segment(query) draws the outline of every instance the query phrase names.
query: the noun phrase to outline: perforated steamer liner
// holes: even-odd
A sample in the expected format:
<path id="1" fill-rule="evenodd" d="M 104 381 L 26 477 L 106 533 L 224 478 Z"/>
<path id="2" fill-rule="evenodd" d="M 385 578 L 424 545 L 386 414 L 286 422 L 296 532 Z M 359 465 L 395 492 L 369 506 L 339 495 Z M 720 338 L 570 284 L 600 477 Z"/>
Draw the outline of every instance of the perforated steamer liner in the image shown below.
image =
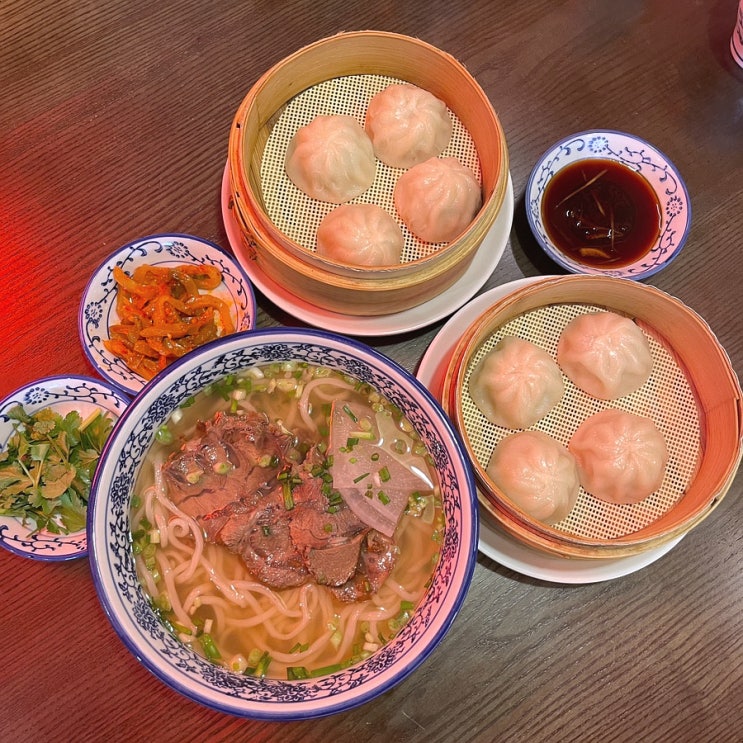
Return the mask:
<path id="1" fill-rule="evenodd" d="M 541 280 L 502 299 L 466 328 L 452 356 L 442 392 L 442 402 L 462 434 L 478 478 L 481 504 L 509 534 L 538 549 L 566 557 L 611 558 L 631 555 L 659 545 L 688 531 L 702 521 L 727 493 L 740 462 L 742 447 L 743 395 L 727 355 L 704 320 L 678 300 L 654 288 L 626 279 L 580 275 Z M 577 426 L 591 414 L 612 406 L 652 418 L 665 437 L 670 456 L 661 489 L 637 505 L 606 504 L 581 490 L 577 504 L 567 519 L 551 527 L 529 517 L 494 486 L 485 472 L 492 451 L 497 442 L 514 431 L 489 424 L 474 404 L 468 393 L 469 376 L 479 360 L 505 335 L 516 335 L 542 347 L 555 358 L 560 331 L 576 314 L 605 309 L 634 318 L 648 339 L 654 362 L 651 378 L 639 391 L 616 401 L 602 402 L 585 395 L 564 376 L 566 392 L 558 407 L 534 426 L 567 445 Z"/>
<path id="2" fill-rule="evenodd" d="M 236 113 L 230 135 L 228 166 L 233 207 L 246 251 L 272 279 L 286 286 L 299 298 L 344 314 L 371 315 L 402 311 L 434 298 L 463 275 L 488 231 L 493 225 L 505 197 L 508 177 L 508 155 L 502 127 L 487 97 L 463 66 L 452 57 L 417 39 L 373 30 L 339 34 L 305 47 L 268 70 L 253 86 Z M 362 125 L 369 99 L 392 82 L 408 82 L 428 90 L 447 104 L 453 121 L 453 137 L 444 155 L 454 156 L 473 170 L 481 181 L 484 205 L 468 228 L 448 245 L 429 245 L 418 240 L 407 231 L 393 207 L 394 184 L 405 170 L 390 168 L 377 161 L 377 177 L 371 189 L 351 202 L 377 203 L 395 217 L 403 230 L 405 245 L 400 265 L 376 269 L 350 266 L 322 258 L 315 253 L 316 225 L 335 206 L 309 199 L 290 182 L 283 171 L 286 148 L 296 130 L 317 115 L 342 113 L 355 116 Z"/>

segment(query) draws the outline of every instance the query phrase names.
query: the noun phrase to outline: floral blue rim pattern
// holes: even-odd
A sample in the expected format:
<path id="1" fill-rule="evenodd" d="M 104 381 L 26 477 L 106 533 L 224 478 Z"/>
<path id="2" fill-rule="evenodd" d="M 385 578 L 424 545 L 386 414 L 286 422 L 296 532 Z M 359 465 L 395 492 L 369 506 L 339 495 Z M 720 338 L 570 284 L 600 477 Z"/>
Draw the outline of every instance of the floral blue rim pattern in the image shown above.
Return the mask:
<path id="1" fill-rule="evenodd" d="M 144 384 L 143 378 L 130 370 L 125 362 L 107 351 L 103 345 L 112 316 L 115 311 L 116 285 L 112 272 L 116 265 L 128 271 L 145 262 L 155 265 L 183 262 L 216 266 L 222 273 L 224 286 L 237 314 L 236 331 L 253 329 L 256 321 L 256 305 L 251 283 L 243 268 L 229 253 L 215 243 L 186 234 L 174 233 L 148 236 L 129 243 L 108 256 L 96 269 L 84 292 L 78 319 L 78 328 L 84 351 L 89 361 L 104 378 L 129 394 L 137 394 Z"/>
<path id="2" fill-rule="evenodd" d="M 691 220 L 691 207 L 688 191 L 678 171 L 664 154 L 641 138 L 615 130 L 583 131 L 565 138 L 548 149 L 533 168 L 526 186 L 526 209 L 528 221 L 535 237 L 540 245 L 553 260 L 567 270 L 580 273 L 592 273 L 634 279 L 643 279 L 655 274 L 677 257 L 687 238 Z M 568 163 L 587 158 L 606 158 L 620 162 L 641 174 L 650 182 L 659 197 L 663 214 L 660 238 L 647 255 L 632 265 L 614 270 L 590 269 L 573 261 L 554 248 L 546 233 L 541 214 L 541 200 L 548 183 L 557 171 Z"/>
<path id="3" fill-rule="evenodd" d="M 6 413 L 20 403 L 28 412 L 35 412 L 47 407 L 63 404 L 102 408 L 119 417 L 130 401 L 114 388 L 100 381 L 87 377 L 52 376 L 35 381 L 13 392 L 0 402 L 0 448 L 4 448 L 12 432 L 12 422 Z M 87 556 L 87 537 L 84 531 L 66 535 L 59 535 L 44 531 L 32 534 L 30 529 L 24 527 L 19 519 L 8 517 L 0 517 L 0 545 L 21 556 L 46 561 L 63 561 Z"/>
<path id="4" fill-rule="evenodd" d="M 101 601 L 119 636 L 152 673 L 195 701 L 231 714 L 271 720 L 306 719 L 353 708 L 404 679 L 426 658 L 447 631 L 467 593 L 476 562 L 478 535 L 477 504 L 474 480 L 461 441 L 436 400 L 413 376 L 373 349 L 355 341 L 318 330 L 277 328 L 242 333 L 209 343 L 160 374 L 132 404 L 119 421 L 105 449 L 92 489 L 96 494 L 88 524 L 94 582 Z M 310 682 L 279 681 L 238 675 L 207 662 L 170 635 L 155 615 L 138 581 L 129 541 L 129 502 L 138 471 L 132 464 L 141 461 L 157 429 L 180 403 L 225 374 L 289 357 L 339 369 L 375 387 L 402 410 L 422 437 L 437 464 L 445 509 L 446 527 L 440 558 L 427 599 L 396 638 L 364 662 L 345 671 Z M 444 435 L 456 443 L 454 460 L 443 441 Z M 408 659 L 401 659 L 417 643 L 422 650 Z M 460 528 L 470 535 L 463 545 L 459 538 Z M 115 458 L 108 453 L 115 446 L 120 448 Z M 367 693 L 357 690 L 363 679 Z M 451 584 L 459 586 L 452 596 Z"/>

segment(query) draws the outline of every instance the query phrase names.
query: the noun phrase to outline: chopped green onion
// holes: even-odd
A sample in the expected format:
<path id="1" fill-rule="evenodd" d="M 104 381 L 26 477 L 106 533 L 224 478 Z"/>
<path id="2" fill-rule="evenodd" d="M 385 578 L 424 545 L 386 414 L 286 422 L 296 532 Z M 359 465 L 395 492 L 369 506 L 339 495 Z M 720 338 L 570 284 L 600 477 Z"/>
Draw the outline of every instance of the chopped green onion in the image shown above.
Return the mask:
<path id="1" fill-rule="evenodd" d="M 392 443 L 392 447 L 395 452 L 399 454 L 403 454 L 407 453 L 407 449 L 408 449 L 407 445 L 402 439 L 397 439 Z"/>
<path id="2" fill-rule="evenodd" d="M 192 635 L 191 630 L 187 627 L 177 622 L 173 621 L 171 624 L 172 628 L 179 634 Z"/>
<path id="3" fill-rule="evenodd" d="M 290 482 L 285 481 L 282 485 L 282 489 L 284 506 L 286 510 L 292 510 L 295 506 Z"/>
<path id="4" fill-rule="evenodd" d="M 202 475 L 204 474 L 202 470 L 195 470 L 190 472 L 186 474 L 186 479 L 190 484 L 194 484 L 198 483 Z"/>
<path id="5" fill-rule="evenodd" d="M 213 469 L 216 474 L 224 475 L 232 470 L 232 466 L 230 462 L 224 461 L 222 462 L 217 462 L 213 465 Z"/>
<path id="6" fill-rule="evenodd" d="M 364 479 L 369 476 L 370 472 L 367 472 L 360 475 L 353 480 L 354 483 L 358 483 L 362 481 Z"/>
<path id="7" fill-rule="evenodd" d="M 353 431 L 349 433 L 355 440 L 355 444 L 359 444 L 359 440 L 373 440 L 375 437 L 373 431 L 360 430 L 362 431 Z"/>
<path id="8" fill-rule="evenodd" d="M 265 676 L 267 672 L 272 659 L 268 652 L 266 651 L 261 658 L 261 660 L 256 668 L 256 675 Z"/>
<path id="9" fill-rule="evenodd" d="M 159 443 L 167 445 L 173 443 L 173 435 L 167 425 L 161 425 L 157 430 L 155 436 L 156 439 Z"/>
<path id="10" fill-rule="evenodd" d="M 380 502 L 384 505 L 388 505 L 390 501 L 390 499 L 386 494 L 384 491 L 379 491 L 377 495 L 378 498 Z"/>
<path id="11" fill-rule="evenodd" d="M 199 639 L 205 654 L 208 659 L 214 661 L 222 658 L 218 650 L 210 634 L 206 632 L 200 635 Z"/>
<path id="12" fill-rule="evenodd" d="M 247 666 L 247 662 L 243 655 L 237 655 L 233 656 L 229 663 L 229 669 L 237 673 L 243 673 Z"/>
<path id="13" fill-rule="evenodd" d="M 306 667 L 301 666 L 299 667 L 293 667 L 289 666 L 291 667 L 287 667 L 287 680 L 295 680 L 306 679 L 310 677 L 310 675 Z"/>
<path id="14" fill-rule="evenodd" d="M 154 604 L 159 610 L 164 611 L 171 611 L 172 607 L 170 599 L 167 593 L 161 593 L 153 600 Z"/>
<path id="15" fill-rule="evenodd" d="M 343 406 L 343 411 L 350 417 L 353 422 L 358 422 L 358 418 L 350 408 L 347 404 Z"/>
<path id="16" fill-rule="evenodd" d="M 387 467 L 383 466 L 379 471 L 380 480 L 383 482 L 387 482 L 390 480 L 391 476 L 389 471 Z"/>
<path id="17" fill-rule="evenodd" d="M 311 672 L 311 677 L 317 677 L 327 675 L 342 670 L 346 666 L 342 663 L 337 663 L 335 664 L 316 669 Z"/>

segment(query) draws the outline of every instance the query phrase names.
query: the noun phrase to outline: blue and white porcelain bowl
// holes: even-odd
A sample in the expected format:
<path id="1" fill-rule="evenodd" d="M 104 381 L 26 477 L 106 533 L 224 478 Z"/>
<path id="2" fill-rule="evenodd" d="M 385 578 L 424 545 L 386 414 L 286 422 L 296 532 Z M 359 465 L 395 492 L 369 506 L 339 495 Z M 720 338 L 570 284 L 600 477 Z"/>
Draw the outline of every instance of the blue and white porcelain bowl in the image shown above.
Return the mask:
<path id="1" fill-rule="evenodd" d="M 88 526 L 92 572 L 102 606 L 124 643 L 146 668 L 174 690 L 206 706 L 234 715 L 276 721 L 314 718 L 347 710 L 373 699 L 407 677 L 427 658 L 448 631 L 465 598 L 476 562 L 478 535 L 477 497 L 471 468 L 460 439 L 437 401 L 411 374 L 372 348 L 354 340 L 318 330 L 275 328 L 235 334 L 209 343 L 173 363 L 150 382 L 134 400 L 117 425 L 102 456 L 93 486 L 94 496 Z M 332 367 L 371 385 L 397 405 L 416 429 L 432 455 L 441 486 L 445 526 L 438 561 L 427 593 L 400 633 L 365 660 L 344 670 L 314 679 L 285 681 L 242 675 L 210 663 L 171 635 L 158 618 L 138 580 L 130 539 L 130 505 L 136 478 L 157 430 L 182 403 L 208 385 L 230 374 L 261 364 L 293 360 Z"/>
<path id="2" fill-rule="evenodd" d="M 174 266 L 189 263 L 214 266 L 222 272 L 222 283 L 213 293 L 231 306 L 236 331 L 253 329 L 256 321 L 256 307 L 254 294 L 249 278 L 240 265 L 231 255 L 217 245 L 201 238 L 183 234 L 161 234 L 142 238 L 127 244 L 114 252 L 101 263 L 89 281 L 83 294 L 78 317 L 78 331 L 86 357 L 99 374 L 128 394 L 136 395 L 147 382 L 142 376 L 129 368 L 124 361 L 112 354 L 103 343 L 110 338 L 109 327 L 119 321 L 116 309 L 117 285 L 113 275 L 114 266 L 118 266 L 129 274 L 139 265 Z"/>
<path id="3" fill-rule="evenodd" d="M 677 256 L 687 240 L 691 221 L 691 204 L 683 179 L 674 165 L 664 154 L 643 139 L 623 132 L 608 130 L 592 130 L 574 134 L 558 142 L 546 151 L 536 163 L 528 180 L 525 193 L 525 203 L 528 222 L 539 245 L 550 258 L 569 272 L 605 275 L 639 280 L 649 277 L 666 267 Z M 543 197 L 550 182 L 557 172 L 570 164 L 592 158 L 616 161 L 628 167 L 645 178 L 657 196 L 661 213 L 660 234 L 648 252 L 631 264 L 615 268 L 601 268 L 580 263 L 558 249 L 548 235 L 542 212 Z"/>
<path id="4" fill-rule="evenodd" d="M 50 407 L 63 416 L 75 409 L 84 420 L 97 409 L 107 412 L 114 419 L 118 419 L 130 401 L 115 388 L 104 382 L 83 376 L 54 376 L 37 380 L 14 391 L 0 402 L 0 450 L 4 450 L 15 429 L 7 412 L 21 404 L 27 413 L 32 414 Z M 83 557 L 88 554 L 86 530 L 66 534 L 53 534 L 46 529 L 36 532 L 32 523 L 23 524 L 21 519 L 7 516 L 0 516 L 0 545 L 19 555 L 37 560 L 62 561 Z"/>

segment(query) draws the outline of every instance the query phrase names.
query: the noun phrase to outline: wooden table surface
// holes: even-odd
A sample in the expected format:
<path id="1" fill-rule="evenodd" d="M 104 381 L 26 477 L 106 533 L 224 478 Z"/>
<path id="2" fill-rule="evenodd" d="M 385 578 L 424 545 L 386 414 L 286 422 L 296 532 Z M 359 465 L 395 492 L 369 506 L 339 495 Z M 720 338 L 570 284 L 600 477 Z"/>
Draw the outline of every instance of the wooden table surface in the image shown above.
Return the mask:
<path id="1" fill-rule="evenodd" d="M 78 340 L 77 315 L 81 293 L 94 267 L 117 246 L 152 233 L 185 232 L 228 246 L 220 210 L 219 193 L 232 117 L 254 81 L 273 64 L 307 43 L 343 30 L 379 29 L 417 36 L 462 60 L 490 97 L 506 131 L 516 206 L 506 253 L 481 291 L 521 278 L 560 272 L 540 255 L 526 222 L 523 194 L 532 165 L 549 144 L 572 133 L 598 126 L 633 132 L 667 153 L 683 174 L 691 196 L 694 225 L 681 257 L 647 282 L 678 297 L 709 321 L 740 375 L 743 370 L 741 303 L 743 232 L 743 70 L 734 66 L 728 49 L 737 0 L 531 0 L 506 0 L 351 3 L 345 0 L 315 2 L 123 0 L 98 3 L 67 0 L 6 0 L 0 4 L 0 305 L 3 339 L 0 349 L 0 397 L 41 376 L 91 372 Z M 663 558 L 625 577 L 579 585 L 523 576 L 480 554 L 469 595 L 444 642 L 413 675 L 380 698 L 349 712 L 309 722 L 267 723 L 224 715 L 184 698 L 156 679 L 126 650 L 101 610 L 85 559 L 51 565 L 0 551 L 0 645 L 2 651 L 0 740 L 7 741 L 127 740 L 440 741 L 743 741 L 743 478 L 739 475 L 719 508 Z M 420 331 L 366 340 L 413 371 L 442 322 Z M 257 292 L 260 326 L 302 324 Z"/>

